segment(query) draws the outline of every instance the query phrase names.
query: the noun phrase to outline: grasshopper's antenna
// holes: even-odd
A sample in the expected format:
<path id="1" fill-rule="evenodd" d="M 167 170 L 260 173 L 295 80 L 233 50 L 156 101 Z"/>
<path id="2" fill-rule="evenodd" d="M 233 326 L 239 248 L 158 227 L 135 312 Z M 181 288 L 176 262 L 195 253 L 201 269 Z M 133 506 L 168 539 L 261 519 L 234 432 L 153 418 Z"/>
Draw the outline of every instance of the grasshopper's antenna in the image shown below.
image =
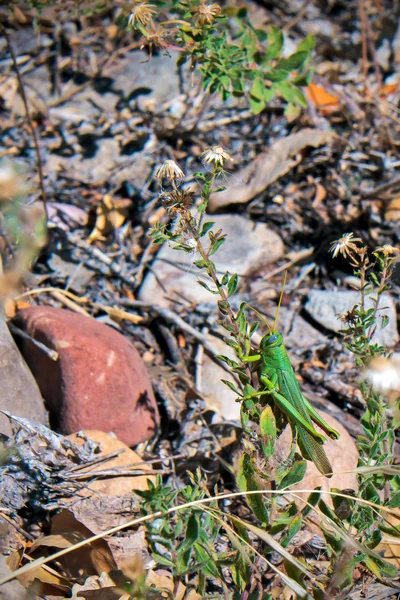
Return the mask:
<path id="1" fill-rule="evenodd" d="M 273 325 L 273 330 L 275 330 L 276 329 L 277 321 L 282 300 L 284 292 L 287 276 L 287 269 L 285 272 L 284 279 L 280 295 L 278 305 L 276 310 L 275 317 Z"/>
<path id="2" fill-rule="evenodd" d="M 249 309 L 258 315 L 262 321 L 267 327 L 270 333 L 272 332 L 272 330 L 269 324 L 260 312 L 256 309 L 250 305 L 247 305 L 248 310 Z"/>

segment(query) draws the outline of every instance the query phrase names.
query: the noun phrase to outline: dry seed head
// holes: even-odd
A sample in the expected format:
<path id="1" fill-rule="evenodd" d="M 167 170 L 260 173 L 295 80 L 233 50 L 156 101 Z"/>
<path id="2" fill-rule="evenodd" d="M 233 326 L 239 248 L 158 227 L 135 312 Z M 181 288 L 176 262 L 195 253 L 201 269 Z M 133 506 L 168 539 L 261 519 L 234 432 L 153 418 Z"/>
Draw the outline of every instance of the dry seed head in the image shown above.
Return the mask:
<path id="1" fill-rule="evenodd" d="M 337 240 L 331 243 L 331 247 L 329 251 L 332 253 L 334 259 L 339 253 L 344 257 L 350 256 L 352 252 L 358 252 L 359 250 L 357 244 L 363 241 L 361 238 L 355 238 L 352 233 L 347 233 Z"/>
<path id="2" fill-rule="evenodd" d="M 183 171 L 180 168 L 175 161 L 171 160 L 166 160 L 162 165 L 157 168 L 155 173 L 155 177 L 161 181 L 164 179 L 167 179 L 174 182 L 178 181 L 183 180 L 185 176 Z"/>
<path id="3" fill-rule="evenodd" d="M 384 254 L 385 257 L 392 256 L 394 256 L 400 253 L 399 249 L 388 244 L 386 244 L 381 247 L 376 248 L 375 252 Z"/>
<path id="4" fill-rule="evenodd" d="M 217 4 L 209 4 L 202 3 L 193 10 L 196 16 L 196 23 L 199 25 L 211 25 L 219 15 L 221 11 L 221 7 Z"/>
<path id="5" fill-rule="evenodd" d="M 128 26 L 134 27 L 140 25 L 145 27 L 152 24 L 153 15 L 157 13 L 156 6 L 145 2 L 143 3 L 136 3 L 131 10 L 131 13 L 128 20 Z"/>
<path id="6" fill-rule="evenodd" d="M 228 161 L 233 161 L 232 157 L 220 146 L 216 145 L 206 150 L 203 154 L 202 160 L 203 164 L 213 164 L 214 166 L 218 166 L 223 167 L 224 163 Z"/>

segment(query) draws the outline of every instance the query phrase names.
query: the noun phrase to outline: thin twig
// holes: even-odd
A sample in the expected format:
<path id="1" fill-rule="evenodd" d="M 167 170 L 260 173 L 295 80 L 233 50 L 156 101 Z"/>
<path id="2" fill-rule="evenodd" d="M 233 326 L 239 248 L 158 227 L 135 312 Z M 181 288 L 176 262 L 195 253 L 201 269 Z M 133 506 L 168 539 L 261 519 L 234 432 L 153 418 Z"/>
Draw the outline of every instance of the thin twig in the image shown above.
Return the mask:
<path id="1" fill-rule="evenodd" d="M 36 346 L 48 356 L 51 360 L 56 361 L 59 359 L 59 354 L 54 350 L 49 348 L 44 344 L 35 339 L 24 331 L 9 321 L 8 326 L 12 333 L 21 337 L 24 339 L 29 341 Z"/>
<path id="2" fill-rule="evenodd" d="M 363 0 L 358 0 L 358 5 L 361 24 L 362 46 L 362 53 L 363 75 L 364 83 L 363 85 L 364 89 L 364 93 L 366 92 L 368 71 L 368 24 L 364 6 Z"/>
<path id="3" fill-rule="evenodd" d="M 9 35 L 6 28 L 0 24 L 0 30 L 4 35 L 12 59 L 13 65 L 17 78 L 19 86 L 19 90 L 22 98 L 25 110 L 27 122 L 33 138 L 37 161 L 37 166 L 39 178 L 39 183 L 41 191 L 42 199 L 46 221 L 47 223 L 49 221 L 49 217 L 47 203 L 47 196 L 45 188 L 43 170 L 43 165 L 39 145 L 39 139 L 35 127 L 31 118 L 28 101 L 21 75 L 18 67 L 17 60 Z"/>

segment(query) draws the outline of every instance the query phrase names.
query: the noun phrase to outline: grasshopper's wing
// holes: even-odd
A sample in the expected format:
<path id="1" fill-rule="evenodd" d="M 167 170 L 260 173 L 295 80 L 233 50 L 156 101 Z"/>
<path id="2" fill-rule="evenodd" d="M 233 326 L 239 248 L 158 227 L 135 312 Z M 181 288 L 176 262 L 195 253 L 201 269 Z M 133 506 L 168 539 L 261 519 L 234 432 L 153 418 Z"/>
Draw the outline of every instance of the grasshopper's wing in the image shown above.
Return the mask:
<path id="1" fill-rule="evenodd" d="M 328 459 L 321 445 L 301 425 L 296 426 L 298 444 L 302 454 L 306 459 L 312 461 L 320 472 L 326 476 L 332 475 L 332 468 Z M 280 392 L 297 410 L 308 423 L 312 425 L 308 410 L 308 406 L 304 402 L 304 398 L 298 385 L 297 381 L 293 375 L 285 370 L 278 370 L 278 383 Z"/>

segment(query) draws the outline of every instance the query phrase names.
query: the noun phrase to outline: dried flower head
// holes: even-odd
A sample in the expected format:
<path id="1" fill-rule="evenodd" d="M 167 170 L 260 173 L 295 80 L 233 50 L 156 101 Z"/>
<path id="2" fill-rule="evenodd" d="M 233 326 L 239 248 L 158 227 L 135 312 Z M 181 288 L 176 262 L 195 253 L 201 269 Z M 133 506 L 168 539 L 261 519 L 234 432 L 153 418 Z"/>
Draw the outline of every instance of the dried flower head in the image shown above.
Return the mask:
<path id="1" fill-rule="evenodd" d="M 358 252 L 359 250 L 357 244 L 363 241 L 361 238 L 355 238 L 352 233 L 347 233 L 337 240 L 331 243 L 331 247 L 329 251 L 332 253 L 334 259 L 339 253 L 344 257 L 348 256 L 353 252 Z"/>
<path id="2" fill-rule="evenodd" d="M 214 166 L 218 166 L 222 167 L 228 161 L 233 161 L 232 157 L 220 146 L 213 146 L 206 150 L 203 154 L 202 160 L 203 164 L 213 164 Z"/>
<path id="3" fill-rule="evenodd" d="M 196 19 L 196 24 L 201 26 L 206 25 L 211 25 L 220 14 L 221 12 L 221 7 L 217 4 L 207 4 L 202 2 L 200 5 L 195 8 L 193 12 L 195 13 Z"/>
<path id="4" fill-rule="evenodd" d="M 381 253 L 386 257 L 390 256 L 394 256 L 400 253 L 399 249 L 388 244 L 386 244 L 381 247 L 377 247 L 375 251 L 375 253 Z"/>
<path id="5" fill-rule="evenodd" d="M 180 168 L 175 161 L 171 160 L 166 160 L 162 165 L 157 168 L 155 173 L 155 177 L 160 180 L 167 179 L 173 182 L 179 181 L 184 179 L 184 172 Z"/>
<path id="6" fill-rule="evenodd" d="M 145 2 L 135 3 L 132 9 L 128 21 L 128 25 L 133 27 L 140 26 L 146 27 L 151 24 L 153 19 L 153 15 L 157 13 L 156 6 L 152 4 Z"/>
<path id="7" fill-rule="evenodd" d="M 194 192 L 189 189 L 179 190 L 177 189 L 171 192 L 165 192 L 160 195 L 160 200 L 163 205 L 169 212 L 173 214 L 180 213 L 189 209 L 193 205 L 194 201 Z"/>
<path id="8" fill-rule="evenodd" d="M 378 393 L 397 392 L 400 394 L 400 360 L 381 358 L 383 357 L 374 357 L 370 362 L 364 372 L 364 379 L 368 381 Z"/>

